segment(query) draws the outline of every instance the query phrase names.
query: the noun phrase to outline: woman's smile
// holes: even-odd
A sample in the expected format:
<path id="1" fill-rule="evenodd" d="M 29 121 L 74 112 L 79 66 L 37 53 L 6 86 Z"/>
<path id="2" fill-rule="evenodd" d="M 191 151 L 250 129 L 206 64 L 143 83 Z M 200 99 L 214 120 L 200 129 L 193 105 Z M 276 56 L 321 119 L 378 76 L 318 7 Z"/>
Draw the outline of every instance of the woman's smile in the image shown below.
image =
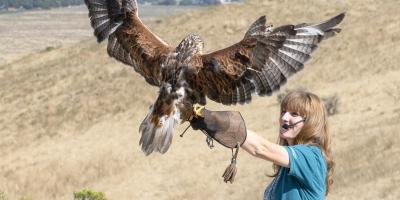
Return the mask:
<path id="1" fill-rule="evenodd" d="M 291 144 L 296 137 L 300 132 L 302 128 L 304 125 L 304 119 L 303 117 L 298 114 L 300 113 L 294 112 L 282 111 L 280 121 L 280 137 L 283 139 L 287 140 L 288 144 Z"/>

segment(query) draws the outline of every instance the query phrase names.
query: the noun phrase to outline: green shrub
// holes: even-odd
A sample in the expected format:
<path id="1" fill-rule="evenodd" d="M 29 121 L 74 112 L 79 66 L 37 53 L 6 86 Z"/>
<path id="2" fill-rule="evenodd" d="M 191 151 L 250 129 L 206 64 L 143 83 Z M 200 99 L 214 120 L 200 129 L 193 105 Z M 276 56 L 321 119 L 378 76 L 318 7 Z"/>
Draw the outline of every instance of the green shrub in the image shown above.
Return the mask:
<path id="1" fill-rule="evenodd" d="M 332 116 L 338 113 L 339 101 L 339 96 L 336 94 L 333 95 L 328 97 L 322 97 L 321 100 L 322 100 L 327 111 L 328 116 Z M 291 90 L 286 89 L 283 91 L 279 91 L 281 92 L 277 94 L 277 100 L 279 104 L 281 103 L 286 96 L 286 95 L 292 91 L 307 91 L 303 88 L 297 88 L 299 89 Z"/>
<path id="2" fill-rule="evenodd" d="M 329 97 L 323 98 L 322 99 L 326 108 L 328 116 L 330 116 L 334 115 L 338 113 L 339 102 L 339 98 L 336 94 L 334 95 Z"/>
<path id="3" fill-rule="evenodd" d="M 4 192 L 0 191 L 0 200 L 8 200 L 8 199 Z"/>
<path id="4" fill-rule="evenodd" d="M 100 192 L 96 192 L 88 189 L 84 189 L 84 190 L 78 192 L 74 192 L 74 200 L 107 200 L 107 199 L 104 194 L 105 193 Z"/>
<path id="5" fill-rule="evenodd" d="M 30 197 L 26 196 L 22 196 L 19 200 L 34 200 Z"/>
<path id="6" fill-rule="evenodd" d="M 299 87 L 295 89 L 290 89 L 292 90 L 288 89 L 282 90 L 277 94 L 277 98 L 278 104 L 281 104 L 283 100 L 287 95 L 288 94 L 293 91 L 307 91 L 306 89 L 302 87 Z"/>
<path id="7" fill-rule="evenodd" d="M 26 9 L 39 8 L 41 8 L 48 9 L 52 7 L 56 7 L 74 5 L 78 5 L 83 4 L 83 0 L 0 0 L 0 7 L 4 7 L 6 8 L 11 7 L 18 8 L 22 7 Z"/>

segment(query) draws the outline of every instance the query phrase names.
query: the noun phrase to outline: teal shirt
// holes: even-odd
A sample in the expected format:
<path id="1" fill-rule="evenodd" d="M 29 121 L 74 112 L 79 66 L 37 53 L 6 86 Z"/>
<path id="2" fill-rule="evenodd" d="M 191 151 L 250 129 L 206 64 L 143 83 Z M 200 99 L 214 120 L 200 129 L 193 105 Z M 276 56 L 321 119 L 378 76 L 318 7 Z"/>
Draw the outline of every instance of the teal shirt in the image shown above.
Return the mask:
<path id="1" fill-rule="evenodd" d="M 288 168 L 282 167 L 277 175 L 266 189 L 264 195 L 264 200 L 296 200 L 300 199 L 315 200 L 325 199 L 326 185 L 327 165 L 325 160 L 319 147 L 308 145 L 295 145 L 293 146 L 285 146 L 285 148 L 288 152 L 289 156 L 290 167 Z"/>

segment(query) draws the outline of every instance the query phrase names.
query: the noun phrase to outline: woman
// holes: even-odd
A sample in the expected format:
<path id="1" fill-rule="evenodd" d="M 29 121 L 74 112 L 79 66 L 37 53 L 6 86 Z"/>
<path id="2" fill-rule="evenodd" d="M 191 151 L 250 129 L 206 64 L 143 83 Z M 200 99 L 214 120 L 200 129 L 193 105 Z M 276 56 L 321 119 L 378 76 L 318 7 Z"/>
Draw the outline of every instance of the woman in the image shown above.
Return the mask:
<path id="1" fill-rule="evenodd" d="M 283 100 L 281 104 L 281 108 L 279 138 L 279 144 L 272 143 L 262 138 L 253 132 L 249 131 L 246 140 L 242 146 L 246 151 L 255 156 L 262 159 L 273 162 L 274 172 L 275 170 L 274 179 L 266 189 L 264 195 L 264 199 L 323 199 L 328 194 L 332 181 L 332 175 L 334 163 L 331 156 L 330 145 L 330 136 L 328 132 L 327 117 L 326 111 L 324 106 L 320 99 L 314 94 L 302 91 L 296 91 L 288 94 Z"/>

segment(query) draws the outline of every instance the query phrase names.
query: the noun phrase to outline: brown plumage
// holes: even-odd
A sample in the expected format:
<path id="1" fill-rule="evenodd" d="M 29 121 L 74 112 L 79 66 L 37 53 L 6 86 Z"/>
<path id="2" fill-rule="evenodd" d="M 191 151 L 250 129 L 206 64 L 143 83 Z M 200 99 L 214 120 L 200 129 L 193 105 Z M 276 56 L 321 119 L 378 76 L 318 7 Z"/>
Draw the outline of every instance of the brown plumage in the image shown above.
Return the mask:
<path id="1" fill-rule="evenodd" d="M 94 32 L 99 42 L 108 39 L 108 54 L 118 60 L 133 67 L 135 71 L 142 75 L 148 83 L 160 88 L 159 96 L 148 112 L 140 127 L 141 138 L 139 143 L 146 155 L 156 151 L 165 153 L 171 144 L 173 128 L 179 123 L 188 120 L 192 114 L 192 105 L 196 103 L 206 105 L 206 97 L 212 100 L 227 105 L 250 103 L 253 94 L 261 96 L 270 95 L 284 84 L 290 76 L 302 69 L 305 63 L 321 41 L 338 33 L 341 29 L 333 28 L 344 19 L 344 13 L 323 22 L 315 24 L 309 24 L 287 25 L 275 28 L 266 24 L 266 17 L 262 16 L 252 24 L 241 41 L 227 48 L 207 54 L 203 54 L 203 42 L 200 37 L 194 34 L 190 34 L 175 48 L 171 47 L 148 29 L 139 19 L 136 0 L 85 0 Z"/>

